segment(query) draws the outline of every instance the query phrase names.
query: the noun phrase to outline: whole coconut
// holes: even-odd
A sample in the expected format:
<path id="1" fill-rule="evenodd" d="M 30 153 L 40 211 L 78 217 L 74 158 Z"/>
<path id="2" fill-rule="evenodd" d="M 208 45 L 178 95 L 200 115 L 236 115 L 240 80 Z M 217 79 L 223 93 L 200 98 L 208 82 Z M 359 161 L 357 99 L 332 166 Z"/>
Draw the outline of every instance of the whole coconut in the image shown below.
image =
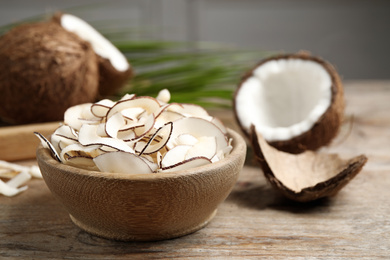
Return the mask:
<path id="1" fill-rule="evenodd" d="M 94 101 L 98 92 L 98 65 L 97 58 L 90 44 L 75 34 L 67 31 L 53 21 L 40 23 L 21 25 L 11 30 L 0 38 L 0 119 L 11 124 L 20 124 L 62 120 L 65 110 L 71 106 Z"/>
<path id="2" fill-rule="evenodd" d="M 52 21 L 58 24 L 66 30 L 75 33 L 84 40 L 89 42 L 97 55 L 99 75 L 99 91 L 100 97 L 102 97 L 115 94 L 133 75 L 133 70 L 126 57 L 107 39 L 89 24 L 80 18 L 70 14 L 66 14 L 58 12 L 52 16 Z"/>

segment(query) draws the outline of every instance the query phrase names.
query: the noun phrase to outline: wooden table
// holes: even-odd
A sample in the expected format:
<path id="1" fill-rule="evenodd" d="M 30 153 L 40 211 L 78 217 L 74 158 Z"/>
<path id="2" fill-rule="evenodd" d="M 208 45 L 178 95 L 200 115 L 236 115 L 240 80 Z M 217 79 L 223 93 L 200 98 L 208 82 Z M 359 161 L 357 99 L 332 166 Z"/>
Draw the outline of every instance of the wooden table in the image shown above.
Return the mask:
<path id="1" fill-rule="evenodd" d="M 257 165 L 253 164 L 250 149 L 247 162 L 233 191 L 220 207 L 216 216 L 208 226 L 198 232 L 179 238 L 165 241 L 140 243 L 111 241 L 90 235 L 78 229 L 71 221 L 63 207 L 50 193 L 43 180 L 34 179 L 28 183 L 29 189 L 16 197 L 0 197 L 0 258 L 5 257 L 25 259 L 51 258 L 102 259 L 169 259 L 173 258 L 222 259 L 230 258 L 243 259 L 265 257 L 269 259 L 306 258 L 381 259 L 390 259 L 390 82 L 382 81 L 345 82 L 345 92 L 347 103 L 347 119 L 338 137 L 326 151 L 336 151 L 347 157 L 364 153 L 370 158 L 361 173 L 354 179 L 335 197 L 306 204 L 294 203 L 282 197 L 269 186 Z M 225 113 L 222 119 L 231 123 L 231 114 Z"/>

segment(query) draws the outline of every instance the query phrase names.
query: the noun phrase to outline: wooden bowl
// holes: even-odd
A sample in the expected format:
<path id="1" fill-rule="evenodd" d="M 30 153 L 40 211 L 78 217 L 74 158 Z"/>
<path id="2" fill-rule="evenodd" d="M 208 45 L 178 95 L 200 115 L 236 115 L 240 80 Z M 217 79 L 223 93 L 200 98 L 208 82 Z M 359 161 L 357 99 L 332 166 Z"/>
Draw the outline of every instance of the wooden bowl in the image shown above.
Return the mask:
<path id="1" fill-rule="evenodd" d="M 196 231 L 206 226 L 215 215 L 218 205 L 224 201 L 232 189 L 243 166 L 246 154 L 246 143 L 239 134 L 229 129 L 229 136 L 233 138 L 233 150 L 227 157 L 218 162 L 180 172 L 149 174 L 130 174 L 110 173 L 86 170 L 62 164 L 53 159 L 49 150 L 39 146 L 37 150 L 37 159 L 44 179 L 51 192 L 62 202 L 74 223 L 79 227 L 89 233 L 106 238 L 118 240 L 133 241 L 148 241 L 168 239 L 182 236 Z"/>

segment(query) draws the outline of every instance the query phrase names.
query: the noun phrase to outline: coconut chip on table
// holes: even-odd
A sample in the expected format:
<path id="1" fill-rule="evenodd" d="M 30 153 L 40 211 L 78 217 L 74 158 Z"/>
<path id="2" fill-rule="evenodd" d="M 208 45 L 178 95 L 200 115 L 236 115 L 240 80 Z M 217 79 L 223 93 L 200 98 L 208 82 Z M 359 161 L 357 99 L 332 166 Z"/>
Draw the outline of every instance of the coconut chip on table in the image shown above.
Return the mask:
<path id="1" fill-rule="evenodd" d="M 93 103 L 83 104 L 69 108 L 65 113 L 63 123 L 51 136 L 50 141 L 39 133 L 35 133 L 44 147 L 50 150 L 56 160 L 62 163 L 90 170 L 117 173 L 152 173 L 176 171 L 183 170 L 216 162 L 224 158 L 232 149 L 232 141 L 227 134 L 227 130 L 220 120 L 209 115 L 205 109 L 195 104 L 169 103 L 171 93 L 165 89 L 160 91 L 157 97 L 139 96 L 127 94 L 116 102 L 106 99 Z"/>
<path id="2" fill-rule="evenodd" d="M 0 194 L 4 195 L 9 197 L 14 196 L 26 190 L 28 186 L 22 186 L 32 178 L 42 178 L 42 176 L 38 166 L 25 166 L 0 160 Z"/>

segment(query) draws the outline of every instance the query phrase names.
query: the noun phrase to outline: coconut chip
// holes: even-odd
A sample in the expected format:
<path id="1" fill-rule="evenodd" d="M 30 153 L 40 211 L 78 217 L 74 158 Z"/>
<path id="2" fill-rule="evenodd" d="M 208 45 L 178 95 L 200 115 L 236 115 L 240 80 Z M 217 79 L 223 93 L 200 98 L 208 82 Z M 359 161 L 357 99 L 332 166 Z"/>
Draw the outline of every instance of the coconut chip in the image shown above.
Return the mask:
<path id="1" fill-rule="evenodd" d="M 227 130 L 221 121 L 209 115 L 206 110 L 199 106 L 192 104 L 169 103 L 170 95 L 169 91 L 165 89 L 158 94 L 157 98 L 149 97 L 139 97 L 127 94 L 116 102 L 105 99 L 93 104 L 84 104 L 69 108 L 65 113 L 64 122 L 53 134 L 50 141 L 41 135 L 37 133 L 44 147 L 50 149 L 54 157 L 62 163 L 86 169 L 120 173 L 135 173 L 142 174 L 183 170 L 204 165 L 221 160 L 232 150 L 231 140 L 227 135 Z"/>
<path id="2" fill-rule="evenodd" d="M 2 194 L 9 197 L 14 196 L 27 189 L 27 186 L 21 186 L 24 184 L 32 178 L 32 177 L 37 178 L 42 178 L 42 176 L 38 166 L 24 166 L 0 160 L 0 194 Z M 9 179 L 6 182 L 1 179 Z"/>

